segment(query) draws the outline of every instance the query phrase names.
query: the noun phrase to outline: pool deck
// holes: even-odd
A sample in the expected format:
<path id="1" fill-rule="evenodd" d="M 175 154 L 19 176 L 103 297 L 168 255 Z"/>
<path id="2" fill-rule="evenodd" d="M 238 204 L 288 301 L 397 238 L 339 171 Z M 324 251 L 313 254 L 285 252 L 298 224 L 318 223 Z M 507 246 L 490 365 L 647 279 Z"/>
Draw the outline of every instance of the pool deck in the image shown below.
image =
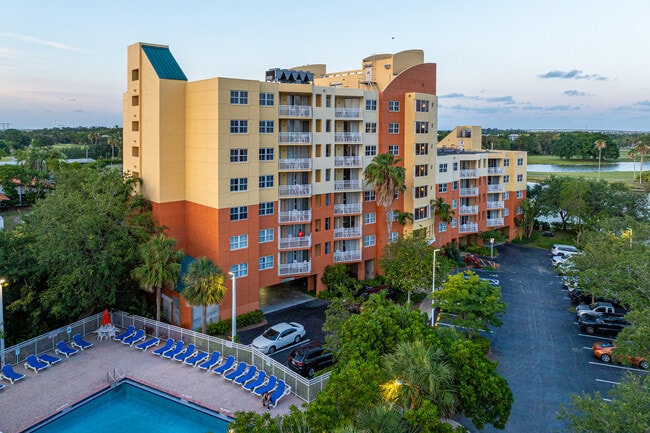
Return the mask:
<path id="1" fill-rule="evenodd" d="M 110 385 L 107 377 L 109 373 L 124 376 L 231 417 L 238 411 L 249 411 L 264 412 L 260 398 L 215 374 L 174 361 L 153 355 L 111 340 L 98 341 L 88 335 L 85 339 L 95 345 L 77 354 L 37 373 L 20 365 L 13 366 L 15 371 L 27 375 L 24 379 L 12 384 L 5 380 L 0 381 L 5 387 L 0 393 L 0 433 L 20 432 Z M 291 405 L 301 406 L 303 401 L 294 395 L 289 393 L 270 412 L 273 416 L 288 413 Z"/>

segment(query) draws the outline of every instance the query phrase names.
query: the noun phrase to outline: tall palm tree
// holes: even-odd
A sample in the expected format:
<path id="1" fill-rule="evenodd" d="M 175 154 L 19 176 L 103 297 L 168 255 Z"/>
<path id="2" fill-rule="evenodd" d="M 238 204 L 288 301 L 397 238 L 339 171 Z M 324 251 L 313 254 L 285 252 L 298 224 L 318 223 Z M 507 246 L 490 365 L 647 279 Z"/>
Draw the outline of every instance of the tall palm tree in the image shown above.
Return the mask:
<path id="1" fill-rule="evenodd" d="M 376 195 L 376 201 L 378 205 L 385 208 L 386 215 L 387 239 L 390 239 L 391 229 L 393 220 L 392 215 L 392 206 L 395 200 L 395 195 L 399 192 L 405 191 L 405 168 L 398 165 L 402 160 L 396 158 L 390 153 L 376 155 L 364 171 L 364 177 L 366 181 L 373 185 Z"/>
<path id="2" fill-rule="evenodd" d="M 143 244 L 139 247 L 138 253 L 141 264 L 132 270 L 132 275 L 138 282 L 142 289 L 150 293 L 156 292 L 156 320 L 160 322 L 161 298 L 161 291 L 163 286 L 171 286 L 177 283 L 179 279 L 181 268 L 181 262 L 184 256 L 184 252 L 175 248 L 177 241 L 172 238 L 168 238 L 163 232 L 152 237 L 147 243 Z"/>
<path id="3" fill-rule="evenodd" d="M 225 296 L 226 292 L 226 288 L 224 285 L 224 275 L 221 269 L 212 262 L 212 260 L 206 257 L 201 257 L 189 265 L 188 271 L 184 278 L 185 288 L 182 293 L 183 298 L 192 306 L 202 306 L 202 333 L 206 333 L 206 314 L 208 305 L 219 304 Z"/>
<path id="4" fill-rule="evenodd" d="M 628 152 L 628 157 L 633 159 L 633 183 L 636 179 L 636 157 L 638 156 L 637 153 L 634 148 L 630 148 L 630 149 Z"/>
<path id="5" fill-rule="evenodd" d="M 400 225 L 405 226 L 409 221 L 413 223 L 413 214 L 409 212 L 406 212 L 398 211 L 395 219 Z"/>
<path id="6" fill-rule="evenodd" d="M 645 138 L 643 138 L 636 142 L 633 148 L 635 152 L 640 158 L 640 179 L 639 183 L 643 183 L 643 166 L 644 158 L 650 150 L 650 146 L 647 142 Z"/>
<path id="7" fill-rule="evenodd" d="M 430 202 L 433 214 L 437 217 L 442 221 L 446 223 L 450 223 L 455 212 L 452 210 L 450 205 L 444 201 L 443 197 L 438 197 L 437 199 Z"/>
<path id="8" fill-rule="evenodd" d="M 598 140 L 594 142 L 595 146 L 595 147 L 598 151 L 598 178 L 600 178 L 601 158 L 602 151 L 606 146 L 606 141 L 604 140 Z"/>

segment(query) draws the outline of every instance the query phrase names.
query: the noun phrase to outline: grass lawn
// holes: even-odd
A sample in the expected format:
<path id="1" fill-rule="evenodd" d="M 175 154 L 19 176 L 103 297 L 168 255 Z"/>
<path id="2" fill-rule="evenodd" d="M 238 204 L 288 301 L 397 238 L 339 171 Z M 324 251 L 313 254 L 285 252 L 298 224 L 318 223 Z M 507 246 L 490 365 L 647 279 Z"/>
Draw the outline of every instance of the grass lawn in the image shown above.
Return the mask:
<path id="1" fill-rule="evenodd" d="M 556 156 L 546 155 L 531 155 L 529 154 L 527 158 L 527 164 L 542 164 L 565 165 L 592 165 L 597 166 L 599 160 L 595 159 L 563 159 Z M 633 159 L 627 157 L 627 149 L 625 150 L 621 150 L 619 159 L 612 161 L 603 159 L 601 162 L 601 166 L 607 165 L 607 163 L 626 162 L 633 162 Z"/>
<path id="2" fill-rule="evenodd" d="M 550 250 L 554 244 L 560 244 L 575 245 L 576 237 L 575 233 L 553 230 L 554 236 L 550 237 L 541 236 L 543 235 L 539 230 L 535 230 L 532 235 L 531 238 L 521 242 L 514 240 L 513 243 L 535 247 L 551 251 Z"/>
<path id="3" fill-rule="evenodd" d="M 558 176 L 563 176 L 577 178 L 581 177 L 587 179 L 598 179 L 598 172 L 533 172 L 529 171 L 527 174 L 527 180 L 533 182 L 543 180 L 553 175 Z M 613 182 L 619 181 L 628 183 L 632 186 L 635 186 L 632 181 L 633 172 L 626 171 L 606 172 L 600 171 L 600 179 Z M 638 181 L 636 185 L 638 188 Z M 638 177 L 638 171 L 637 173 L 637 179 Z"/>

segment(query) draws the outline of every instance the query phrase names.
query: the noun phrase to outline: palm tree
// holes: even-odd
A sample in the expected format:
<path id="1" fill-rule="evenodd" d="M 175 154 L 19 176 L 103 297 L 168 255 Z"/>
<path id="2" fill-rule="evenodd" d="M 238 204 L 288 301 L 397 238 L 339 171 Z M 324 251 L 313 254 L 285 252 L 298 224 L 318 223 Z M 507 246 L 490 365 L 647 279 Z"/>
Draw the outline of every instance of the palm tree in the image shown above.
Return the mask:
<path id="1" fill-rule="evenodd" d="M 628 152 L 628 157 L 633 159 L 633 183 L 636 179 L 636 157 L 638 156 L 637 153 L 634 148 L 630 148 L 630 149 Z"/>
<path id="2" fill-rule="evenodd" d="M 398 211 L 395 219 L 400 225 L 405 226 L 409 221 L 413 223 L 413 214 L 409 212 L 406 212 Z"/>
<path id="3" fill-rule="evenodd" d="M 202 306 L 202 333 L 206 334 L 206 313 L 208 305 L 219 304 L 225 296 L 226 292 L 226 288 L 224 285 L 224 276 L 222 270 L 212 262 L 212 260 L 206 257 L 201 257 L 189 265 L 188 271 L 184 278 L 185 288 L 182 293 L 183 298 L 192 306 Z"/>
<path id="4" fill-rule="evenodd" d="M 395 200 L 396 194 L 400 191 L 405 191 L 405 168 L 397 165 L 403 160 L 397 159 L 390 153 L 376 155 L 364 171 L 364 177 L 366 181 L 373 185 L 376 195 L 376 199 L 377 205 L 384 207 L 386 212 L 387 239 L 390 239 L 391 229 L 393 220 L 392 215 L 392 206 Z"/>
<path id="5" fill-rule="evenodd" d="M 452 210 L 450 205 L 444 201 L 442 197 L 437 198 L 437 199 L 430 202 L 433 214 L 442 221 L 446 223 L 450 223 L 455 212 Z"/>
<path id="6" fill-rule="evenodd" d="M 351 432 L 394 433 L 414 433 L 418 431 L 415 426 L 410 424 L 407 419 L 404 418 L 403 411 L 399 408 L 392 404 L 381 403 L 371 407 L 363 407 L 358 413 L 355 419 L 355 426 L 357 430 L 351 430 Z"/>
<path id="7" fill-rule="evenodd" d="M 606 148 L 606 141 L 604 140 L 596 140 L 594 144 L 599 153 L 598 156 L 598 178 L 600 178 L 601 157 L 602 149 Z"/>
<path id="8" fill-rule="evenodd" d="M 176 244 L 176 240 L 172 238 L 168 238 L 163 232 L 154 236 L 146 243 L 140 246 L 138 252 L 141 264 L 132 270 L 132 275 L 138 282 L 142 289 L 150 293 L 155 291 L 156 295 L 156 320 L 160 322 L 161 298 L 161 291 L 163 286 L 171 286 L 177 283 L 179 279 L 181 268 L 181 262 L 184 256 L 184 252 L 175 248 Z"/>
<path id="9" fill-rule="evenodd" d="M 650 145 L 647 143 L 645 138 L 643 138 L 636 142 L 633 148 L 635 152 L 640 158 L 640 179 L 639 183 L 643 183 L 643 166 L 644 158 L 650 149 Z"/>

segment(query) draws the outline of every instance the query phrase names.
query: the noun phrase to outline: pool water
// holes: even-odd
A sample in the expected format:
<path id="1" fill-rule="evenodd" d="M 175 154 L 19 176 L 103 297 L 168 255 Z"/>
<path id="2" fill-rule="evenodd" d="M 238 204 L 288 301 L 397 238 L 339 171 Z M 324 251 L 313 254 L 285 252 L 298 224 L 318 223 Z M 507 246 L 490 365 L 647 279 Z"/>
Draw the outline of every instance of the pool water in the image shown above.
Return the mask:
<path id="1" fill-rule="evenodd" d="M 157 391 L 152 390 L 130 381 L 123 381 L 108 391 L 91 398 L 51 421 L 45 421 L 42 426 L 27 431 L 43 433 L 53 432 L 62 433 L 111 433 L 119 431 L 132 432 L 179 433 L 227 433 L 229 422 L 226 418 Z"/>

